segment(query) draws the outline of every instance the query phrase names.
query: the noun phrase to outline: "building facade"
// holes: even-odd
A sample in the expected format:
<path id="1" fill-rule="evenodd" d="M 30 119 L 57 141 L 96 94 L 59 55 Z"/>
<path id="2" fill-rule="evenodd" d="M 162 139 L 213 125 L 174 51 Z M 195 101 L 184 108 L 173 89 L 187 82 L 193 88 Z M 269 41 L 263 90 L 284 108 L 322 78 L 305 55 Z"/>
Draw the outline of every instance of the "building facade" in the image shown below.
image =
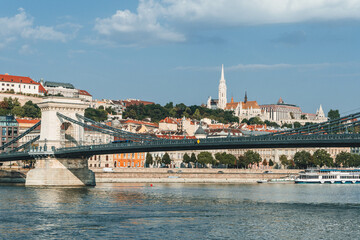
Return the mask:
<path id="1" fill-rule="evenodd" d="M 5 75 L 0 75 L 0 88 L 1 92 L 11 92 L 25 94 L 40 95 L 44 95 L 46 92 L 45 88 L 39 83 L 35 81 L 28 77 L 10 75 L 8 74 L 3 74 Z"/>

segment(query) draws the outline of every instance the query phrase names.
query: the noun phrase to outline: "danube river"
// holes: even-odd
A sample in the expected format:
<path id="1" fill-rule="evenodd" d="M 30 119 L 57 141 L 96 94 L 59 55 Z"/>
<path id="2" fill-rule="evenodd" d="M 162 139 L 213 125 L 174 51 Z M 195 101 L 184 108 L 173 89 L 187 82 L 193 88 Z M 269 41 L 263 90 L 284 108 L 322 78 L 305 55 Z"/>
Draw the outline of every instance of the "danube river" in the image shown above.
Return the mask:
<path id="1" fill-rule="evenodd" d="M 91 239 L 95 238 L 108 239 L 358 239 L 360 235 L 360 185 L 306 185 L 284 184 L 238 184 L 234 185 L 186 184 L 156 184 L 152 187 L 148 184 L 100 184 L 93 188 L 36 188 L 17 185 L 0 185 L 0 239 Z"/>

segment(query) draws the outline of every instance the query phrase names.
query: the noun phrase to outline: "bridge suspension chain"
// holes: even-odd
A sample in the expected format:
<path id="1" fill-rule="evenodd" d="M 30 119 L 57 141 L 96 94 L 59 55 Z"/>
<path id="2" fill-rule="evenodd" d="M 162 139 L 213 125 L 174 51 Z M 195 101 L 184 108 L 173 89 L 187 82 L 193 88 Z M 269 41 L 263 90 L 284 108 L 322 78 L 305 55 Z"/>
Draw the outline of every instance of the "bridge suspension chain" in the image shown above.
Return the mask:
<path id="1" fill-rule="evenodd" d="M 85 117 L 79 114 L 76 114 L 77 117 L 82 120 L 86 122 L 89 122 L 100 127 L 116 132 L 120 134 L 124 134 L 124 137 L 132 137 L 144 140 L 159 140 L 158 138 L 150 136 L 137 134 L 122 130 L 112 127 L 102 123 L 97 122 L 91 119 Z"/>
<path id="2" fill-rule="evenodd" d="M 23 148 L 25 148 L 29 145 L 35 142 L 40 139 L 40 135 L 36 137 L 25 143 L 18 147 L 11 150 L 10 153 L 16 152 Z"/>
<path id="3" fill-rule="evenodd" d="M 344 122 L 349 121 L 356 119 L 360 117 L 360 112 L 357 113 L 353 114 L 351 114 L 346 116 L 320 123 L 302 127 L 285 131 L 283 131 L 267 135 L 268 136 L 284 135 L 305 134 L 313 133 L 318 132 L 327 128 L 330 129 L 331 126 L 340 126 L 338 125 Z"/>
<path id="4" fill-rule="evenodd" d="M 73 119 L 62 114 L 57 112 L 57 116 L 63 119 L 78 125 L 83 127 L 86 128 L 109 135 L 111 135 L 117 137 L 124 138 L 124 135 L 105 129 L 98 127 L 93 126 Z M 136 137 L 127 137 L 128 140 L 129 138 L 132 140 L 139 141 L 144 140 L 144 139 L 140 137 L 134 138 Z"/>
<path id="5" fill-rule="evenodd" d="M 6 143 L 0 147 L 0 150 L 2 150 L 18 141 L 20 139 L 34 130 L 39 126 L 41 125 L 41 121 L 40 121 L 34 125 L 30 128 L 20 135 L 19 135 L 12 140 L 10 142 Z"/>

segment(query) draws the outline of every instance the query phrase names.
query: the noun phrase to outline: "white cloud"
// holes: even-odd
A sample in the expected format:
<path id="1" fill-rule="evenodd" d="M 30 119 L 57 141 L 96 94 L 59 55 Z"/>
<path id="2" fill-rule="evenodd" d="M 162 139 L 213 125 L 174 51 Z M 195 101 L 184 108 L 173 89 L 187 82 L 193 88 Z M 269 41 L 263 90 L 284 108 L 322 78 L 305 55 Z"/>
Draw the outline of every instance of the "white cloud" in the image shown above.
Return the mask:
<path id="1" fill-rule="evenodd" d="M 197 30 L 208 29 L 216 27 L 221 27 L 285 23 L 291 23 L 309 21 L 322 21 L 344 19 L 360 19 L 360 0 L 243 0 L 218 0 L 214 1 L 204 0 L 164 0 L 155 2 L 152 0 L 141 0 L 135 13 L 128 10 L 118 10 L 113 16 L 106 18 L 96 18 L 95 29 L 99 34 L 122 44 L 131 43 L 156 42 L 160 41 L 173 42 L 183 42 L 187 40 L 187 33 L 196 27 Z"/>
<path id="2" fill-rule="evenodd" d="M 170 42 L 182 42 L 186 40 L 184 35 L 163 26 L 157 20 L 159 12 L 158 13 L 158 8 L 162 8 L 161 4 L 154 3 L 151 1 L 142 1 L 139 6 L 136 14 L 131 12 L 128 10 L 119 10 L 109 18 L 102 19 L 98 18 L 96 19 L 95 30 L 102 35 L 114 38 L 119 41 L 126 44 L 135 42 L 138 43 L 152 43 L 161 41 Z"/>
<path id="3" fill-rule="evenodd" d="M 51 26 L 34 26 L 34 19 L 26 14 L 24 9 L 20 8 L 19 13 L 14 16 L 10 17 L 6 17 L 0 18 L 0 48 L 5 46 L 9 43 L 18 39 L 23 38 L 21 39 L 44 40 L 48 40 L 59 41 L 64 42 L 68 40 L 71 36 L 62 32 L 55 30 L 55 28 Z"/>
<path id="4" fill-rule="evenodd" d="M 28 44 L 25 44 L 24 46 L 23 44 L 19 50 L 19 53 L 23 55 L 30 55 L 35 53 L 36 51 L 36 50 L 31 48 Z"/>

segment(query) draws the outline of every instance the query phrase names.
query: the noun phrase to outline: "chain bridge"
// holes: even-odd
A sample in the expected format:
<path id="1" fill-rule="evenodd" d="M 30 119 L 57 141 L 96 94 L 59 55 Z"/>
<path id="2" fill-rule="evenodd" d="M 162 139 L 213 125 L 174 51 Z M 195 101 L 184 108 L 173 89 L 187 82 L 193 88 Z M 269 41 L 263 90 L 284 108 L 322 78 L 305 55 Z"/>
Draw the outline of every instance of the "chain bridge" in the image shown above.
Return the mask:
<path id="1" fill-rule="evenodd" d="M 154 136 L 143 134 L 136 134 L 111 127 L 84 117 L 84 111 L 88 106 L 78 99 L 47 97 L 39 105 L 42 112 L 42 121 L 32 127 L 9 142 L 0 147 L 2 151 L 41 125 L 40 135 L 11 151 L 0 154 L 0 162 L 22 160 L 37 160 L 35 169 L 29 171 L 26 181 L 26 185 L 95 185 L 94 173 L 87 168 L 87 159 L 94 155 L 118 153 L 151 152 L 185 150 L 235 149 L 274 148 L 345 147 L 360 147 L 360 134 L 356 133 L 360 123 L 360 113 L 355 113 L 333 120 L 289 130 L 258 136 L 250 136 L 215 138 L 174 140 L 160 139 Z M 84 128 L 114 136 L 127 141 L 95 145 L 83 145 Z M 39 147 L 32 149 L 31 144 L 38 142 Z M 63 138 L 72 140 L 64 144 Z"/>

